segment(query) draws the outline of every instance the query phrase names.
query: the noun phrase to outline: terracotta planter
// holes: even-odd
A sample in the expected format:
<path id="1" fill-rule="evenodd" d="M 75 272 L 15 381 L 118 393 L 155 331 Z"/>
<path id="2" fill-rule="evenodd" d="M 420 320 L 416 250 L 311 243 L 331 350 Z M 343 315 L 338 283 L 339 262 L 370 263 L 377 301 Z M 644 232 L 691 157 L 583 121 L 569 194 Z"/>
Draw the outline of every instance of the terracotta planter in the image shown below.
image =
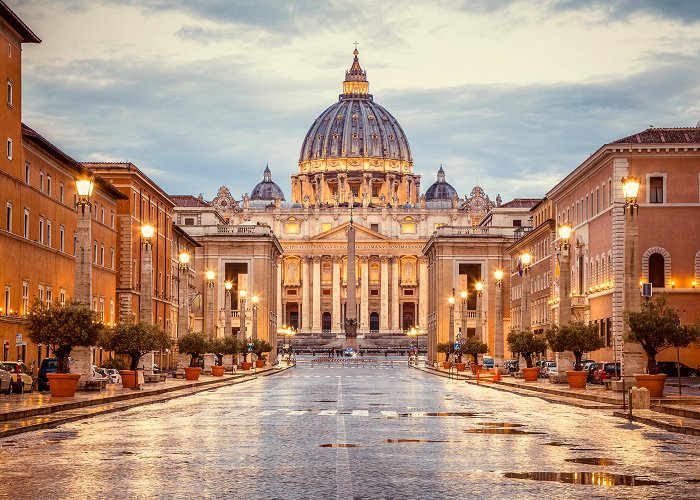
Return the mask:
<path id="1" fill-rule="evenodd" d="M 639 389 L 643 387 L 650 391 L 650 397 L 654 398 L 658 398 L 662 397 L 667 376 L 666 374 L 651 375 L 643 374 L 635 374 L 636 384 Z"/>
<path id="2" fill-rule="evenodd" d="M 477 364 L 473 364 L 471 365 L 470 366 L 471 372 L 476 375 L 477 374 L 481 371 L 482 367 L 482 366 Z"/>
<path id="3" fill-rule="evenodd" d="M 198 367 L 186 367 L 184 368 L 185 372 L 185 379 L 188 380 L 198 380 L 202 369 Z"/>
<path id="4" fill-rule="evenodd" d="M 223 376 L 225 371 L 225 367 L 216 365 L 211 367 L 213 377 L 214 376 L 220 377 Z"/>
<path id="5" fill-rule="evenodd" d="M 138 375 L 137 371 L 133 370 L 120 370 L 119 372 L 122 378 L 122 384 L 123 388 L 139 388 L 138 381 Z"/>
<path id="6" fill-rule="evenodd" d="M 458 372 L 462 372 L 465 371 L 466 367 L 466 364 L 464 363 L 456 363 L 456 368 Z"/>
<path id="7" fill-rule="evenodd" d="M 80 377 L 80 374 L 70 374 L 48 373 L 47 377 L 49 381 L 50 392 L 52 397 L 73 397 L 75 395 Z"/>
<path id="8" fill-rule="evenodd" d="M 242 370 L 250 370 L 252 367 L 252 363 L 250 362 L 245 361 L 241 363 Z"/>
<path id="9" fill-rule="evenodd" d="M 528 382 L 537 381 L 540 369 L 536 367 L 532 367 L 534 368 L 523 368 L 523 373 L 524 381 Z"/>
<path id="10" fill-rule="evenodd" d="M 446 362 L 443 362 L 443 368 L 446 369 L 450 369 L 452 363 L 448 361 L 444 361 Z"/>
<path id="11" fill-rule="evenodd" d="M 264 368 L 265 366 L 265 361 L 263 360 L 255 360 L 256 368 Z"/>
<path id="12" fill-rule="evenodd" d="M 575 389 L 582 389 L 586 388 L 588 373 L 587 371 L 566 371 L 567 379 L 570 388 Z"/>

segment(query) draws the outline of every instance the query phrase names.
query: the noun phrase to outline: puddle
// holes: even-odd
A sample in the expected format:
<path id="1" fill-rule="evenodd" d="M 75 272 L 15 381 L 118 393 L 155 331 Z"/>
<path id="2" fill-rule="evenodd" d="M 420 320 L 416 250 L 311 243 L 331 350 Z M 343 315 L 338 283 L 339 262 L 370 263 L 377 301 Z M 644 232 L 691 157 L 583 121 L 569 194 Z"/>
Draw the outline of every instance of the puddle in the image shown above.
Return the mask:
<path id="1" fill-rule="evenodd" d="M 613 460 L 605 458 L 593 458 L 585 457 L 583 458 L 573 458 L 565 459 L 566 462 L 582 464 L 600 466 L 611 466 L 617 464 Z"/>
<path id="2" fill-rule="evenodd" d="M 557 442 L 549 442 L 543 444 L 547 446 L 564 447 L 574 447 L 577 445 L 572 445 L 567 443 Z"/>
<path id="3" fill-rule="evenodd" d="M 312 402 L 325 403 L 335 403 L 338 401 L 334 400 L 317 400 Z"/>
<path id="4" fill-rule="evenodd" d="M 505 423 L 493 422 L 479 422 L 475 424 L 487 427 L 509 428 L 524 427 L 524 424 L 511 423 L 503 422 Z"/>
<path id="5" fill-rule="evenodd" d="M 469 429 L 462 431 L 466 433 L 481 434 L 509 434 L 530 435 L 545 434 L 542 432 L 530 431 L 526 431 L 517 429 L 507 428 L 480 428 L 476 429 Z"/>
<path id="6" fill-rule="evenodd" d="M 77 431 L 61 431 L 57 432 L 51 432 L 46 434 L 46 439 L 51 442 L 55 442 L 72 439 L 77 439 L 79 434 Z"/>
<path id="7" fill-rule="evenodd" d="M 453 441 L 445 440 L 438 440 L 416 439 L 387 439 L 383 442 L 388 443 L 447 443 Z"/>
<path id="8" fill-rule="evenodd" d="M 479 415 L 478 413 L 468 412 L 428 412 L 424 414 L 427 416 L 446 417 L 475 417 Z"/>
<path id="9" fill-rule="evenodd" d="M 385 403 L 369 403 L 369 406 L 390 406 L 389 404 Z"/>
<path id="10" fill-rule="evenodd" d="M 319 445 L 319 447 L 328 448 L 357 448 L 362 446 L 360 445 L 355 444 L 339 443 L 335 443 L 331 444 L 323 444 Z"/>
<path id="11" fill-rule="evenodd" d="M 634 476 L 614 474 L 602 472 L 526 472 L 524 473 L 505 473 L 504 476 L 509 478 L 535 480 L 536 481 L 548 481 L 572 484 L 608 486 L 640 486 L 665 484 L 667 483 L 652 480 L 644 479 Z"/>

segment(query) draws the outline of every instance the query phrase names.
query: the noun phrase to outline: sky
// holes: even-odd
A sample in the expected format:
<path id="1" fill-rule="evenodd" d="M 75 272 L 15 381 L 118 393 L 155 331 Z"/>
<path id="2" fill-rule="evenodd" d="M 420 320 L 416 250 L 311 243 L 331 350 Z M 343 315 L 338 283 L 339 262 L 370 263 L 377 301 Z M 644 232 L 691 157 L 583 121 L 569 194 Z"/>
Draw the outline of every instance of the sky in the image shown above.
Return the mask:
<path id="1" fill-rule="evenodd" d="M 338 99 L 345 70 L 350 68 L 355 41 L 375 100 L 395 116 L 407 135 L 423 191 L 433 182 L 442 163 L 448 180 L 464 198 L 478 183 L 491 198 L 540 197 L 602 145 L 650 127 L 695 127 L 700 121 L 700 2 L 693 0 L 541 0 L 537 1 L 471 0 L 340 1 L 336 0 L 4 0 L 43 41 L 23 46 L 23 121 L 79 161 L 132 161 L 170 194 L 202 194 L 211 201 L 222 184 L 238 199 L 252 190 L 268 162 L 274 179 L 290 199 L 290 175 L 296 173 L 302 139 L 317 116 Z"/>

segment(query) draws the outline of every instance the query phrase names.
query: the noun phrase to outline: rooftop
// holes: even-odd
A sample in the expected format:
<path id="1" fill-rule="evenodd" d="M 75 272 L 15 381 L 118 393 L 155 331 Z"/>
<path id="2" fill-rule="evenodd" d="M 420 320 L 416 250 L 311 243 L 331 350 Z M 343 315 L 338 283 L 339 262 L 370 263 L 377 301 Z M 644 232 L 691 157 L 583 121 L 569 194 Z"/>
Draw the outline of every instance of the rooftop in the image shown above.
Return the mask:
<path id="1" fill-rule="evenodd" d="M 688 143 L 700 143 L 700 123 L 695 127 L 673 128 L 657 128 L 651 127 L 641 132 L 614 141 L 613 144 L 660 144 L 669 143 L 673 144 Z"/>

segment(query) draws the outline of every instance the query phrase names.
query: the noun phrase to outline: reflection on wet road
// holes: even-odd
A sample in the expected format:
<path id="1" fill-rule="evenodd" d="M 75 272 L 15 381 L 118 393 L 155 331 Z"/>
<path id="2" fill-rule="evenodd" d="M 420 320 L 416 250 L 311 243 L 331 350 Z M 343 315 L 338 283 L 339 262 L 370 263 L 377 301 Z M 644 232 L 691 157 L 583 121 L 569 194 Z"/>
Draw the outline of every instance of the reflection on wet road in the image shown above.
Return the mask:
<path id="1" fill-rule="evenodd" d="M 419 498 L 477 497 L 558 498 L 614 496 L 618 498 L 697 497 L 700 459 L 700 439 L 666 432 L 611 417 L 604 410 L 583 410 L 427 375 L 398 363 L 365 363 L 354 368 L 301 363 L 283 374 L 175 400 L 0 440 L 0 476 L 3 484 L 0 496 L 63 498 L 181 498 L 185 497 L 286 498 Z"/>

